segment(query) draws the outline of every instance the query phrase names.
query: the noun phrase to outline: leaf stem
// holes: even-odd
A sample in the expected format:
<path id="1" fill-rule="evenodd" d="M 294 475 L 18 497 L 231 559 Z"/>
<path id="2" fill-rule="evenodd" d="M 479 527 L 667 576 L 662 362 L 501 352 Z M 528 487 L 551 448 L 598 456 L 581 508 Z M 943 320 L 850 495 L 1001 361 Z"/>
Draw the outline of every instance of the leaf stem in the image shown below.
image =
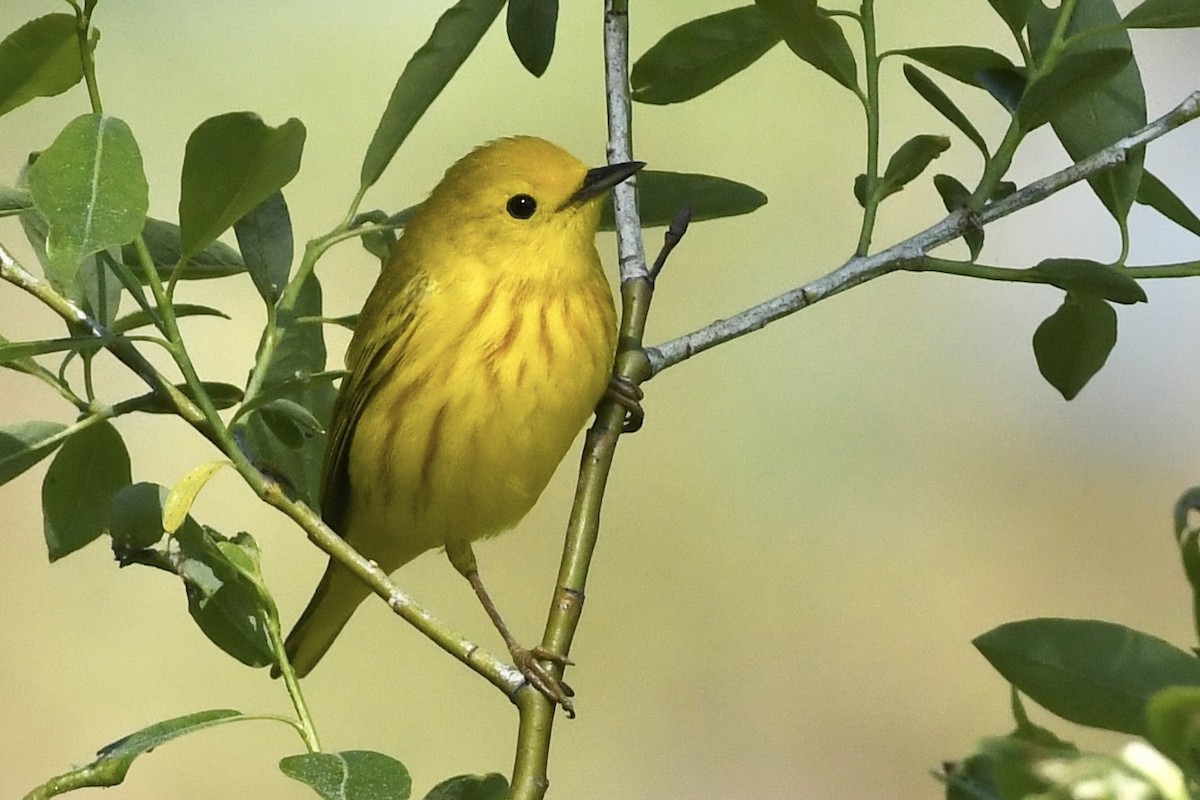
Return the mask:
<path id="1" fill-rule="evenodd" d="M 880 112 L 879 77 L 881 59 L 878 55 L 874 13 L 874 0 L 863 0 L 859 22 L 863 36 L 865 81 L 866 85 L 864 104 L 867 133 L 866 181 L 863 198 L 864 208 L 859 238 L 855 252 L 858 256 L 865 256 L 869 251 L 880 200 L 876 191 L 879 182 L 880 138 L 881 117 Z"/>
<path id="2" fill-rule="evenodd" d="M 74 2 L 70 2 L 76 14 L 76 33 L 80 54 L 83 74 L 88 91 L 91 108 L 93 113 L 98 115 L 103 114 L 103 109 L 98 84 L 95 73 L 94 50 L 91 39 L 90 10 L 82 8 Z"/>

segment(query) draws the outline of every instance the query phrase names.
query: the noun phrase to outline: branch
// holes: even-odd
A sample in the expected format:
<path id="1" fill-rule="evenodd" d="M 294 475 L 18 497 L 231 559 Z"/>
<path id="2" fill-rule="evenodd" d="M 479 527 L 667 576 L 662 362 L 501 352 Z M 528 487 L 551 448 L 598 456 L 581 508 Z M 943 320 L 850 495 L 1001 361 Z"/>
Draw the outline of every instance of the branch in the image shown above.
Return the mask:
<path id="1" fill-rule="evenodd" d="M 835 294 L 893 271 L 910 268 L 932 250 L 959 237 L 973 227 L 982 226 L 1043 200 L 1063 189 L 1104 170 L 1124 163 L 1129 153 L 1200 116 L 1200 91 L 1196 91 L 1165 115 L 1078 163 L 1037 181 L 1000 200 L 986 205 L 976 214 L 961 210 L 952 213 L 935 225 L 877 254 L 853 258 L 824 276 L 730 317 L 716 321 L 693 332 L 646 350 L 652 376 L 703 351 L 752 332 Z"/>

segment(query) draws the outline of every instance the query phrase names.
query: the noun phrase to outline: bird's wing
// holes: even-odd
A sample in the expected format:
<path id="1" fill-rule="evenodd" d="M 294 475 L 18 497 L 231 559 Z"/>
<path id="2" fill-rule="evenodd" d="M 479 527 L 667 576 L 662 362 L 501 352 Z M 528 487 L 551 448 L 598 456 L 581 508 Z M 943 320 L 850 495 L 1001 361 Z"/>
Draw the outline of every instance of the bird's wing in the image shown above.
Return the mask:
<path id="1" fill-rule="evenodd" d="M 321 480 L 321 513 L 324 520 L 334 531 L 342 533 L 351 492 L 349 469 L 349 456 L 357 421 L 361 416 L 362 410 L 398 363 L 415 325 L 418 311 L 428 283 L 424 277 L 415 277 L 401 286 L 393 303 L 373 304 L 370 298 L 358 323 L 358 332 L 347 353 L 347 375 L 343 380 L 333 410 Z M 369 337 L 361 333 L 370 330 Z"/>

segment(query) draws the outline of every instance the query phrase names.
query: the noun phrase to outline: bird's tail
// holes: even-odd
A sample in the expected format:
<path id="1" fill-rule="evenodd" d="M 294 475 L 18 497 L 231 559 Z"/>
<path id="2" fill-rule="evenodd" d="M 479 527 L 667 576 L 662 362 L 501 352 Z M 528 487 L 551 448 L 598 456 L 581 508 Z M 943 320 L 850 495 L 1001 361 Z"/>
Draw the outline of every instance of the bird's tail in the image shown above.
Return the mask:
<path id="1" fill-rule="evenodd" d="M 324 655 L 359 605 L 370 595 L 371 590 L 344 567 L 331 560 L 312 598 L 286 639 L 285 649 L 298 678 L 307 675 Z M 278 676 L 279 671 L 276 667 L 271 674 Z"/>

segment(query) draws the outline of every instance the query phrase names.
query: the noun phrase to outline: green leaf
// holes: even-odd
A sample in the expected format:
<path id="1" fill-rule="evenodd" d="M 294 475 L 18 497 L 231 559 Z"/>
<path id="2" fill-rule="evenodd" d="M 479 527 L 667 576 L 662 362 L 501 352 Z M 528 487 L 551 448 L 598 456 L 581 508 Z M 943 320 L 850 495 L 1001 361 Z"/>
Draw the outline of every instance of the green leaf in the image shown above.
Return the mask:
<path id="1" fill-rule="evenodd" d="M 0 217 L 8 216 L 33 209 L 32 199 L 27 190 L 0 185 Z"/>
<path id="2" fill-rule="evenodd" d="M 249 534 L 240 534 L 231 540 L 206 527 L 202 527 L 189 517 L 174 536 L 180 548 L 177 570 L 184 583 L 191 615 L 204 634 L 222 650 L 243 664 L 256 668 L 274 664 L 275 659 L 265 627 L 265 615 L 274 607 L 257 577 L 258 548 Z"/>
<path id="3" fill-rule="evenodd" d="M 428 40 L 411 57 L 397 81 L 365 155 L 360 175 L 360 191 L 364 191 L 377 181 L 408 134 L 468 57 L 500 12 L 506 0 L 460 0 L 439 18 Z"/>
<path id="4" fill-rule="evenodd" d="M 944 136 L 922 134 L 914 137 L 903 144 L 891 157 L 876 191 L 877 199 L 881 200 L 901 190 L 910 182 L 915 179 L 937 158 L 950 147 L 950 140 Z"/>
<path id="5" fill-rule="evenodd" d="M 114 321 L 110 329 L 114 333 L 122 333 L 155 323 L 154 315 L 144 309 L 140 309 Z M 227 320 L 231 319 L 226 313 L 218 309 L 202 305 L 181 303 L 174 305 L 174 314 L 177 319 L 195 316 L 202 316 L 217 317 Z"/>
<path id="6" fill-rule="evenodd" d="M 386 755 L 369 751 L 344 751 L 337 753 L 310 753 L 282 758 L 279 767 L 284 774 L 312 788 L 325 800 L 407 800 L 411 793 L 411 777 L 402 763 Z"/>
<path id="7" fill-rule="evenodd" d="M 95 760 L 56 777 L 31 792 L 27 797 L 49 797 L 71 790 L 87 787 L 109 787 L 121 784 L 136 758 L 178 737 L 220 724 L 246 719 L 240 712 L 229 710 L 210 710 L 186 715 L 154 724 L 102 748 Z"/>
<path id="8" fill-rule="evenodd" d="M 968 207 L 971 196 L 971 192 L 962 183 L 952 176 L 945 174 L 936 174 L 933 179 L 934 186 L 942 199 L 947 212 L 954 212 L 960 209 Z M 971 261 L 977 260 L 984 244 L 984 228 L 977 226 L 973 226 L 964 231 L 963 238 L 968 247 Z"/>
<path id="9" fill-rule="evenodd" d="M 981 88 L 986 88 L 979 75 L 982 70 L 1001 70 L 1018 74 L 1018 68 L 1006 57 L 989 49 L 971 46 L 954 45 L 903 49 L 897 52 L 915 60 L 958 81 Z"/>
<path id="10" fill-rule="evenodd" d="M 168 493 L 166 487 L 147 482 L 141 482 L 122 487 L 112 498 L 107 531 L 113 542 L 113 548 L 119 559 L 121 553 L 145 549 L 157 544 L 165 534 L 162 524 L 163 507 Z"/>
<path id="11" fill-rule="evenodd" d="M 1102 49 L 1084 49 L 1068 52 L 1062 56 L 1051 72 L 1034 80 L 1027 88 L 1017 109 L 1017 121 L 1025 132 L 1031 131 L 1046 123 L 1108 82 L 1131 62 L 1132 54 L 1128 48 L 1115 47 Z"/>
<path id="12" fill-rule="evenodd" d="M 818 6 L 816 0 L 756 0 L 756 5 L 767 16 L 790 49 L 800 58 L 851 90 L 857 91 L 857 67 L 854 55 L 839 25 Z"/>
<path id="13" fill-rule="evenodd" d="M 275 129 L 266 125 L 258 115 L 247 112 L 233 112 L 210 118 L 201 123 L 190 136 L 185 149 L 179 205 L 182 259 L 188 260 L 272 194 L 291 181 L 298 171 L 306 135 L 304 125 L 294 117 Z"/>
<path id="14" fill-rule="evenodd" d="M 1002 69 L 981 69 L 977 74 L 979 84 L 1011 114 L 1015 114 L 1020 104 L 1023 95 L 1027 87 L 1027 79 L 1023 69 Z"/>
<path id="15" fill-rule="evenodd" d="M 1184 28 L 1200 26 L 1200 7 L 1195 0 L 1145 0 L 1125 16 L 1124 23 L 1128 28 Z"/>
<path id="16" fill-rule="evenodd" d="M 66 351 L 79 351 L 118 341 L 119 337 L 104 337 L 82 336 L 24 342 L 5 342 L 0 345 L 0 364 L 6 364 L 18 362 L 38 355 Z"/>
<path id="17" fill-rule="evenodd" d="M 53 96 L 62 93 L 81 81 L 83 76 L 75 16 L 71 14 L 57 13 L 43 16 L 27 23 L 6 37 L 0 44 L 0 116 L 38 97 Z"/>
<path id="18" fill-rule="evenodd" d="M 180 227 L 172 223 L 148 217 L 141 233 L 160 279 L 167 281 L 180 261 L 182 254 Z M 185 280 L 195 280 L 225 277 L 247 271 L 247 267 L 237 250 L 216 239 L 190 258 L 187 269 L 181 277 Z M 122 248 L 122 260 L 142 283 L 148 283 L 149 279 L 133 246 L 129 245 Z"/>
<path id="19" fill-rule="evenodd" d="M 289 324 L 284 326 L 285 332 L 274 353 L 258 393 L 291 400 L 310 411 L 323 427 L 331 415 L 335 392 L 329 380 L 308 380 L 324 370 L 326 355 L 322 325 Z M 298 449 L 279 438 L 258 412 L 251 412 L 240 418 L 233 427 L 239 442 L 256 466 L 284 482 L 311 507 L 318 508 L 320 475 L 324 456 L 325 435 L 317 434 L 306 438 Z M 305 282 L 293 311 L 297 319 L 321 316 L 321 287 L 314 277 Z M 254 396 L 247 396 L 247 403 L 258 402 Z"/>
<path id="20" fill-rule="evenodd" d="M 1172 686 L 1163 689 L 1152 696 L 1147 705 L 1147 738 L 1152 745 L 1182 768 L 1186 775 L 1194 781 L 1200 778 L 1200 687 L 1188 686 Z"/>
<path id="21" fill-rule="evenodd" d="M 51 563 L 76 551 L 103 534 L 108 525 L 108 513 L 112 497 L 123 487 L 131 484 L 131 471 L 128 453 L 119 433 L 108 421 L 101 421 L 77 432 L 64 443 L 49 467 L 42 486 L 42 505 L 44 521 L 44 535 Z"/>
<path id="22" fill-rule="evenodd" d="M 168 398 L 156 392 L 151 392 L 123 401 L 118 404 L 123 412 L 136 411 L 155 414 L 178 414 L 177 410 Z M 201 382 L 202 387 L 217 410 L 224 410 L 240 403 L 244 396 L 241 388 L 230 384 L 219 382 Z M 176 384 L 175 386 L 186 398 L 196 401 L 196 394 L 188 384 Z"/>
<path id="23" fill-rule="evenodd" d="M 200 492 L 208 482 L 221 468 L 233 465 L 226 459 L 219 459 L 198 466 L 192 469 L 172 487 L 163 505 L 162 524 L 165 532 L 175 533 L 183 523 Z"/>
<path id="24" fill-rule="evenodd" d="M 258 411 L 262 419 L 281 442 L 294 449 L 299 449 L 312 437 L 326 432 L 320 421 L 307 409 L 295 401 L 284 398 L 279 398 L 258 406 Z"/>
<path id="25" fill-rule="evenodd" d="M 1200 686 L 1200 661 L 1157 637 L 1115 624 L 1096 620 L 1034 619 L 1005 624 L 975 639 L 973 643 L 988 660 L 1016 688 L 1052 712 L 1074 723 L 1141 736 L 1148 734 L 1145 712 L 1150 698 L 1161 689 L 1176 685 Z"/>
<path id="26" fill-rule="evenodd" d="M 77 118 L 68 124 L 47 150 L 43 152 L 28 171 L 29 191 L 37 211 L 49 224 L 46 252 L 52 272 L 48 276 L 60 290 L 72 285 L 85 257 L 103 249 L 120 246 L 134 239 L 142 228 L 148 207 L 148 188 L 137 143 L 127 125 L 118 118 L 88 114 Z"/>
<path id="27" fill-rule="evenodd" d="M 918 94 L 961 131 L 982 153 L 985 161 L 990 157 L 986 141 L 970 121 L 953 102 L 929 77 L 911 65 L 904 65 L 903 70 L 906 79 Z"/>
<path id="28" fill-rule="evenodd" d="M 28 421 L 16 424 L 0 427 L 0 486 L 11 481 L 57 449 L 63 441 L 62 432 L 68 427 L 60 423 L 45 421 Z"/>
<path id="29" fill-rule="evenodd" d="M 1027 271 L 1046 277 L 1051 284 L 1069 292 L 1103 299 L 1124 304 L 1147 302 L 1147 296 L 1138 282 L 1122 269 L 1084 259 L 1064 258 L 1053 258 L 1042 261 Z"/>
<path id="30" fill-rule="evenodd" d="M 1039 369 L 1044 378 L 1061 393 L 1066 400 L 1071 400 L 1103 366 L 1117 339 L 1117 314 L 1106 301 L 1091 296 L 1068 293 L 1059 309 L 1040 324 L 1033 337 L 1033 347 Z"/>
<path id="31" fill-rule="evenodd" d="M 691 205 L 693 222 L 747 214 L 767 203 L 766 195 L 750 186 L 727 179 L 701 174 L 643 170 L 638 173 L 639 210 L 643 227 L 667 226 L 682 206 Z M 615 226 L 611 198 L 606 200 L 602 210 L 600 230 L 613 230 Z"/>
<path id="32" fill-rule="evenodd" d="M 1026 22 L 1033 0 L 988 0 L 993 9 L 1014 33 L 1019 35 L 1025 26 Z"/>
<path id="33" fill-rule="evenodd" d="M 509 0 L 506 22 L 507 33 L 510 44 L 521 63 L 533 76 L 540 77 L 545 73 L 553 53 L 559 4 L 557 0 Z"/>
<path id="34" fill-rule="evenodd" d="M 234 223 L 234 231 L 245 263 L 256 288 L 268 306 L 273 306 L 279 299 L 287 282 L 293 257 L 293 233 L 288 208 L 281 192 L 275 191 L 243 217 Z"/>
<path id="35" fill-rule="evenodd" d="M 1145 93 L 1136 61 L 1130 60 L 1119 73 L 1099 89 L 1053 115 L 1050 120 L 1052 128 L 1069 155 L 1075 161 L 1082 160 L 1145 125 L 1147 120 Z M 1125 163 L 1088 177 L 1089 184 L 1108 211 L 1119 221 L 1124 220 L 1137 194 L 1143 170 L 1144 148 L 1139 148 L 1128 154 Z M 1067 31 L 1071 37 L 1096 28 L 1109 28 L 1119 25 L 1120 17 L 1111 0 L 1079 0 Z M 1037 4 L 1029 18 L 1029 39 L 1036 57 L 1042 59 L 1054 28 L 1056 13 Z M 1107 33 L 1088 36 L 1072 46 L 1071 51 L 1099 48 L 1132 50 L 1127 31 L 1111 30 Z"/>
<path id="36" fill-rule="evenodd" d="M 1173 191 L 1149 171 L 1143 171 L 1142 178 L 1137 191 L 1136 201 L 1152 208 L 1178 225 L 1200 237 L 1200 220 Z"/>
<path id="37" fill-rule="evenodd" d="M 438 784 L 426 795 L 424 800 L 504 800 L 508 795 L 509 786 L 505 777 L 497 772 L 488 774 L 464 775 L 452 777 Z"/>
<path id="38" fill-rule="evenodd" d="M 750 66 L 781 41 L 782 35 L 756 5 L 749 5 L 720 12 L 693 20 L 670 31 L 634 63 L 630 76 L 633 101 L 660 105 L 686 101 L 706 92 Z"/>

